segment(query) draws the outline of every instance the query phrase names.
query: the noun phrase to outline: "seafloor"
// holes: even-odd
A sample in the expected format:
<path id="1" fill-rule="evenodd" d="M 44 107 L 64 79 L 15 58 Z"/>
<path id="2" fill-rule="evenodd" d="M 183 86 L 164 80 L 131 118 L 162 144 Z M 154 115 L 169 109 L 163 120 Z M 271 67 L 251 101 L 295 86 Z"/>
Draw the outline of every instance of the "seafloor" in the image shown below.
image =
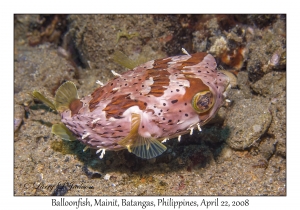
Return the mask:
<path id="1" fill-rule="evenodd" d="M 16 130 L 14 134 L 14 195 L 167 195 L 286 195 L 286 15 L 261 15 L 15 15 L 14 76 L 14 125 Z M 220 109 L 218 117 L 202 128 L 202 132 L 195 131 L 193 135 L 185 135 L 179 143 L 176 138 L 166 142 L 167 151 L 157 158 L 146 160 L 140 159 L 127 151 L 111 152 L 107 151 L 103 159 L 99 159 L 95 150 L 82 151 L 84 147 L 79 141 L 71 142 L 64 141 L 51 133 L 51 125 L 60 121 L 60 116 L 37 100 L 33 99 L 29 94 L 34 90 L 38 90 L 52 101 L 56 90 L 64 81 L 71 80 L 77 85 L 80 97 L 89 94 L 97 87 L 96 80 L 106 82 L 114 76 L 109 71 L 114 70 L 119 73 L 126 72 L 125 68 L 114 62 L 113 58 L 114 52 L 121 51 L 132 59 L 148 60 L 181 54 L 182 46 L 190 53 L 205 51 L 212 54 L 217 60 L 219 68 L 237 73 L 237 80 L 233 79 L 233 88 L 229 94 L 230 103 Z"/>

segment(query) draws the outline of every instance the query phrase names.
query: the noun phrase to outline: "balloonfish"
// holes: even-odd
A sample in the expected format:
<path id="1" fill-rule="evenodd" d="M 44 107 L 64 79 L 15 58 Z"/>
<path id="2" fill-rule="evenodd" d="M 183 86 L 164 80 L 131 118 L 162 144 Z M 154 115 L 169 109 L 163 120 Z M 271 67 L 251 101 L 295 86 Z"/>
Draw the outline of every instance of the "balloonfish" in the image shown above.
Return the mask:
<path id="1" fill-rule="evenodd" d="M 79 140 L 89 148 L 97 149 L 101 159 L 107 150 L 117 151 L 125 149 L 139 157 L 149 159 L 160 155 L 168 148 L 162 143 L 177 136 L 179 141 L 182 135 L 188 133 L 192 134 L 194 129 L 200 130 L 202 126 L 212 119 L 223 104 L 230 89 L 229 78 L 220 71 L 216 70 L 217 65 L 213 56 L 203 52 L 192 54 L 187 54 L 149 61 L 134 68 L 121 75 L 113 71 L 115 78 L 105 84 L 99 82 L 100 86 L 91 94 L 81 99 L 78 96 L 76 87 L 73 82 L 68 81 L 61 85 L 56 92 L 54 107 L 60 113 L 62 123 L 53 125 L 52 132 L 67 140 Z"/>

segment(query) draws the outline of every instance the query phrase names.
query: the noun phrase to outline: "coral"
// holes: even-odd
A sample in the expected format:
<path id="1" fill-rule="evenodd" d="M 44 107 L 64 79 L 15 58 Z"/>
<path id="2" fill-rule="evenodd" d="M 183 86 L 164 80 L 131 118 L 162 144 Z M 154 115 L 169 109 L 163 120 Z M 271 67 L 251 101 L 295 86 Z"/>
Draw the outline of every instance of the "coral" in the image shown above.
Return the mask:
<path id="1" fill-rule="evenodd" d="M 265 74 L 273 70 L 281 70 L 285 69 L 285 15 L 205 15 L 198 18 L 193 35 L 193 49 L 200 51 L 207 51 L 215 56 L 219 61 L 221 66 L 227 69 L 245 70 L 246 68 L 249 73 L 250 80 L 254 82 L 260 78 Z"/>
<path id="2" fill-rule="evenodd" d="M 227 44 L 227 42 L 223 36 L 221 36 L 221 37 L 215 40 L 214 43 L 209 50 L 212 53 L 218 56 L 223 54 L 223 53 L 228 51 L 229 50 Z"/>
<path id="3" fill-rule="evenodd" d="M 126 37 L 128 39 L 132 39 L 134 37 L 139 36 L 139 33 L 137 32 L 127 32 L 126 28 L 124 28 L 124 29 L 118 32 L 117 34 L 116 43 L 118 43 L 120 38 L 122 37 Z"/>

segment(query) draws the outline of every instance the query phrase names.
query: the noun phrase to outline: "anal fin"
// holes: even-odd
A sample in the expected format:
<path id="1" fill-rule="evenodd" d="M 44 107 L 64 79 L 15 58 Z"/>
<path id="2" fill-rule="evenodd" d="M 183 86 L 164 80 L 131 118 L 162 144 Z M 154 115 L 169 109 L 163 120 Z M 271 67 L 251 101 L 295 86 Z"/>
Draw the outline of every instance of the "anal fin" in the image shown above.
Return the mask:
<path id="1" fill-rule="evenodd" d="M 77 140 L 77 139 L 72 133 L 63 123 L 58 123 L 60 124 L 55 124 L 52 126 L 52 130 L 51 132 L 56 135 L 60 137 L 64 140 L 71 141 Z"/>
<path id="2" fill-rule="evenodd" d="M 168 148 L 156 139 L 152 137 L 148 138 L 141 136 L 138 132 L 139 125 L 140 125 L 141 118 L 140 114 L 132 113 L 131 118 L 131 130 L 129 134 L 123 139 L 117 144 L 119 144 L 125 147 L 127 147 L 128 151 L 131 152 L 139 157 L 146 159 L 150 159 L 160 155 Z"/>

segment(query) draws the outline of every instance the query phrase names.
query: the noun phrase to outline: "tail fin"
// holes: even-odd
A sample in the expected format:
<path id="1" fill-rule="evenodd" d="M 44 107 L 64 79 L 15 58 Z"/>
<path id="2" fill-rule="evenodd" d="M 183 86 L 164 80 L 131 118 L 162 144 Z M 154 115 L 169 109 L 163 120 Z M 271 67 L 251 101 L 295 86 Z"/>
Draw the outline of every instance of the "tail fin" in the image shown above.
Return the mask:
<path id="1" fill-rule="evenodd" d="M 56 93 L 55 98 L 55 107 L 57 111 L 62 112 L 70 108 L 69 107 L 69 106 L 73 100 L 74 101 L 75 99 L 79 99 L 77 91 L 77 89 L 74 83 L 70 81 L 67 81 L 59 87 Z"/>
<path id="2" fill-rule="evenodd" d="M 45 104 L 45 105 L 49 107 L 53 110 L 56 110 L 55 106 L 52 102 L 39 92 L 35 90 L 30 94 L 33 96 L 33 97 L 39 100 Z"/>

